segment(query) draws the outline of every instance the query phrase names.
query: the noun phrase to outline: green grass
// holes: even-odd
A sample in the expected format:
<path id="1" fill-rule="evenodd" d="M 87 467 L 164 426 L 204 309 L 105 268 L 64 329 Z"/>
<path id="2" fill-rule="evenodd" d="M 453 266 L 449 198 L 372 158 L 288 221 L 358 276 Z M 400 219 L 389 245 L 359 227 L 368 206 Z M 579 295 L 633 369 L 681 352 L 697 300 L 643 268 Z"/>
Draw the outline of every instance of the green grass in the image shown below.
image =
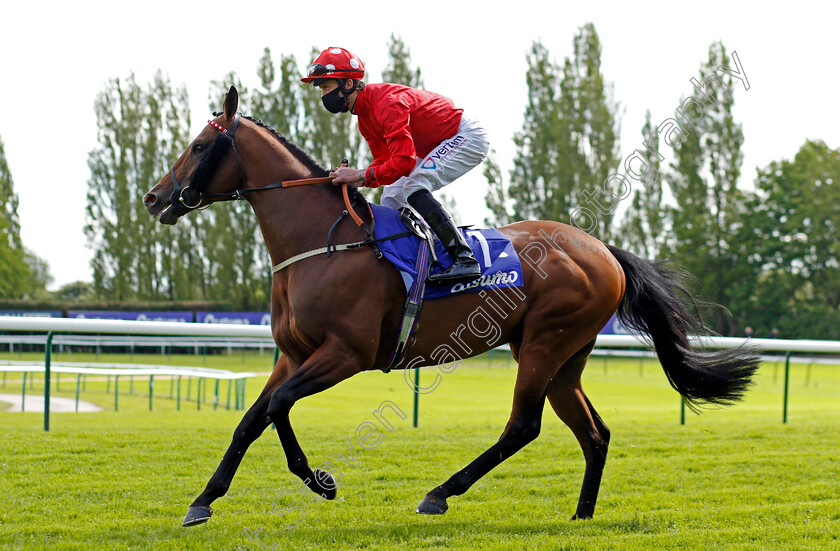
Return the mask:
<path id="1" fill-rule="evenodd" d="M 89 381 L 83 398 L 100 404 L 106 411 L 87 414 L 53 414 L 50 433 L 42 431 L 42 414 L 0 413 L 0 472 L 0 549 L 163 549 L 168 550 L 275 549 L 739 549 L 840 549 L 840 467 L 836 461 L 840 431 L 840 367 L 794 365 L 791 372 L 788 424 L 782 424 L 782 364 L 763 364 L 756 384 L 742 404 L 696 416 L 688 412 L 685 426 L 680 424 L 679 400 L 655 362 L 595 358 L 585 372 L 585 391 L 613 433 L 595 519 L 571 522 L 585 466 L 580 449 L 570 431 L 546 408 L 541 437 L 479 481 L 463 496 L 449 499 L 450 511 L 437 518 L 413 513 L 421 498 L 493 443 L 507 422 L 516 370 L 497 359 L 489 369 L 484 360 L 469 361 L 443 377 L 437 390 L 420 398 L 420 427 L 412 429 L 412 396 L 401 374 L 365 373 L 295 405 L 291 421 L 313 467 L 329 462 L 342 477 L 337 501 L 320 503 L 293 492 L 296 487 L 275 434 L 268 431 L 250 448 L 227 496 L 218 500 L 209 524 L 185 530 L 179 522 L 216 467 L 243 412 L 186 403 L 177 412 L 165 384 L 156 384 L 155 411 L 148 412 L 147 383 L 136 381 L 133 396 L 121 379 L 118 412 L 113 411 L 114 393 L 106 394 L 104 381 Z M 375 433 L 383 438 L 374 449 L 364 449 L 355 439 L 355 430 L 363 423 L 376 421 L 372 413 L 384 400 L 392 400 L 407 416 L 385 413 L 395 430 Z M 334 456 L 347 456 L 346 438 L 355 444 L 356 466 L 343 463 Z M 257 396 L 263 381 L 250 380 L 247 403 Z M 74 396 L 75 380 L 62 381 L 60 395 Z M 241 359 L 235 352 L 226 365 L 207 365 L 235 369 Z M 3 392 L 20 392 L 12 373 Z M 435 370 L 422 370 L 421 384 L 430 384 Z M 265 547 L 249 541 L 247 533 L 258 535 Z M 188 356 L 181 365 L 205 365 Z"/>

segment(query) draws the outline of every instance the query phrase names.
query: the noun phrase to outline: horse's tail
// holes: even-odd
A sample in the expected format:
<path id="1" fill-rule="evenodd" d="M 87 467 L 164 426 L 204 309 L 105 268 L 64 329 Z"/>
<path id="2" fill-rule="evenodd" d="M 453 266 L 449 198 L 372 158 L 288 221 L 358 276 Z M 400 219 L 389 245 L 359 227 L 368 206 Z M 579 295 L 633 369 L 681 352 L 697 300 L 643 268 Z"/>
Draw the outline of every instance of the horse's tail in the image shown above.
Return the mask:
<path id="1" fill-rule="evenodd" d="M 626 327 L 637 330 L 652 342 L 671 386 L 679 392 L 692 410 L 703 403 L 726 405 L 739 400 L 749 385 L 760 361 L 756 355 L 741 347 L 734 349 L 716 351 L 691 349 L 688 339 L 688 332 L 703 333 L 705 329 L 697 315 L 693 317 L 676 293 L 684 293 L 693 306 L 694 301 L 686 289 L 679 283 L 680 273 L 660 263 L 649 262 L 621 249 L 607 245 L 610 251 L 618 261 L 625 273 L 626 283 L 625 295 L 617 313 L 619 321 Z"/>

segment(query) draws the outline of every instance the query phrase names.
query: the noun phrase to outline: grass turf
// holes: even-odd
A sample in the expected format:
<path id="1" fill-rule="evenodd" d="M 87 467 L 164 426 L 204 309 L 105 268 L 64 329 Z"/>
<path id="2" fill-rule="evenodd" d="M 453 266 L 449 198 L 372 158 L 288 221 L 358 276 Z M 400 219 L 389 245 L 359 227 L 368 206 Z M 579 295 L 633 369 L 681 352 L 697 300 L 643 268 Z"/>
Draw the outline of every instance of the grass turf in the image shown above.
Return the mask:
<path id="1" fill-rule="evenodd" d="M 595 519 L 571 522 L 585 468 L 580 448 L 569 430 L 546 407 L 541 437 L 483 478 L 465 495 L 449 499 L 450 511 L 436 518 L 413 513 L 423 495 L 484 451 L 497 438 L 507 421 L 515 376 L 513 364 L 484 358 L 462 363 L 453 373 L 442 374 L 438 388 L 420 398 L 420 426 L 412 428 L 412 395 L 401 374 L 365 373 L 299 403 L 292 411 L 292 423 L 313 467 L 329 464 L 340 479 L 338 500 L 323 503 L 303 491 L 289 471 L 276 435 L 268 431 L 251 446 L 227 495 L 215 503 L 216 512 L 208 524 L 184 530 L 179 522 L 216 467 L 243 412 L 183 401 L 178 412 L 165 384 L 156 382 L 154 411 L 148 412 L 147 383 L 135 382 L 133 395 L 121 380 L 118 412 L 104 381 L 88 381 L 82 398 L 104 406 L 103 413 L 53 414 L 50 433 L 42 432 L 42 413 L 0 413 L 3 506 L 0 510 L 0 548 L 7 549 L 376 549 L 749 549 L 839 549 L 840 469 L 836 460 L 840 430 L 840 368 L 826 365 L 793 365 L 788 423 L 782 425 L 782 363 L 763 363 L 756 384 L 742 404 L 696 416 L 688 412 L 685 425 L 680 425 L 679 399 L 654 361 L 592 359 L 583 379 L 587 394 L 613 433 Z M 237 368 L 241 359 L 235 354 L 223 365 L 206 365 L 186 356 L 180 365 Z M 405 415 L 383 408 L 390 431 L 372 413 L 389 400 Z M 75 396 L 74 380 L 62 382 L 58 395 Z M 247 388 L 250 405 L 263 383 L 252 379 Z M 265 357 L 254 354 L 254 365 L 240 370 L 265 370 Z M 421 384 L 431 384 L 435 370 L 422 370 Z M 21 391 L 10 374 L 4 393 Z M 359 428 L 368 429 L 377 427 L 365 440 Z"/>

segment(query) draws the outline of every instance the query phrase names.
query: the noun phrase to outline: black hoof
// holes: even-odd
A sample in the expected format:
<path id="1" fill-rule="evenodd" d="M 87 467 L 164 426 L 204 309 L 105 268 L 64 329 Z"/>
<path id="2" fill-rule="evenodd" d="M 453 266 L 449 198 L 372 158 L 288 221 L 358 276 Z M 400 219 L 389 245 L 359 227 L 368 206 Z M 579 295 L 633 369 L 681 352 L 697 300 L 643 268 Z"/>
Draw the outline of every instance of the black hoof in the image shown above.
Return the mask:
<path id="1" fill-rule="evenodd" d="M 439 498 L 430 494 L 427 494 L 418 506 L 415 513 L 422 514 L 443 514 L 449 509 L 445 499 Z"/>
<path id="2" fill-rule="evenodd" d="M 574 521 L 577 520 L 591 520 L 592 516 L 592 514 L 587 515 L 581 514 L 576 513 L 570 520 Z"/>
<path id="3" fill-rule="evenodd" d="M 319 469 L 314 469 L 314 478 L 307 486 L 314 492 L 320 495 L 327 500 L 335 500 L 337 493 L 337 485 L 333 476 L 327 472 Z"/>
<path id="4" fill-rule="evenodd" d="M 191 506 L 182 522 L 182 526 L 187 527 L 193 526 L 207 522 L 213 514 L 213 508 L 206 506 Z"/>

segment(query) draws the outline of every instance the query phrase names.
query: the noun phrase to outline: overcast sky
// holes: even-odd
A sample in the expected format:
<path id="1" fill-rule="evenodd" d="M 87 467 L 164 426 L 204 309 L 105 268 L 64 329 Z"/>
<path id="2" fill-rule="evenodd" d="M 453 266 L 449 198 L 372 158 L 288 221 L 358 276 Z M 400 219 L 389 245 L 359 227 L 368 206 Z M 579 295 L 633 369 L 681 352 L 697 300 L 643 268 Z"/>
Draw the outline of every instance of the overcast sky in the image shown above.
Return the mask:
<path id="1" fill-rule="evenodd" d="M 514 151 L 511 139 L 520 126 L 526 101 L 525 56 L 534 40 L 540 39 L 559 62 L 571 54 L 571 41 L 579 26 L 593 21 L 602 41 L 602 74 L 614 84 L 614 97 L 621 105 L 621 157 L 638 148 L 645 110 L 650 110 L 655 124 L 670 117 L 680 98 L 693 93 L 689 79 L 696 75 L 712 41 L 722 40 L 729 52 L 737 51 L 751 88 L 737 87 L 735 112 L 745 134 L 742 186 L 750 187 L 757 168 L 781 158 L 791 158 L 806 139 L 822 139 L 835 148 L 840 147 L 837 56 L 840 52 L 840 34 L 836 29 L 838 10 L 829 3 L 789 2 L 742 6 L 737 2 L 595 2 L 521 1 L 513 3 L 460 1 L 402 4 L 391 1 L 319 2 L 260 1 L 192 2 L 149 0 L 128 3 L 81 0 L 74 2 L 13 2 L 0 9 L 4 26 L 0 36 L 0 133 L 17 192 L 24 245 L 49 262 L 56 287 L 75 280 L 90 280 L 89 250 L 83 233 L 88 153 L 97 146 L 93 101 L 109 79 L 133 74 L 144 87 L 159 68 L 176 84 L 185 84 L 190 94 L 194 135 L 208 118 L 207 99 L 209 83 L 234 70 L 246 85 L 256 83 L 256 65 L 266 46 L 277 61 L 281 54 L 295 54 L 302 70 L 308 64 L 310 47 L 346 46 L 366 63 L 370 82 L 378 81 L 386 62 L 390 33 L 400 36 L 410 49 L 412 63 L 421 69 L 426 88 L 448 96 L 487 127 L 505 175 L 511 167 Z M 484 181 L 478 168 L 448 188 L 457 200 L 461 223 L 481 223 L 484 217 Z"/>

